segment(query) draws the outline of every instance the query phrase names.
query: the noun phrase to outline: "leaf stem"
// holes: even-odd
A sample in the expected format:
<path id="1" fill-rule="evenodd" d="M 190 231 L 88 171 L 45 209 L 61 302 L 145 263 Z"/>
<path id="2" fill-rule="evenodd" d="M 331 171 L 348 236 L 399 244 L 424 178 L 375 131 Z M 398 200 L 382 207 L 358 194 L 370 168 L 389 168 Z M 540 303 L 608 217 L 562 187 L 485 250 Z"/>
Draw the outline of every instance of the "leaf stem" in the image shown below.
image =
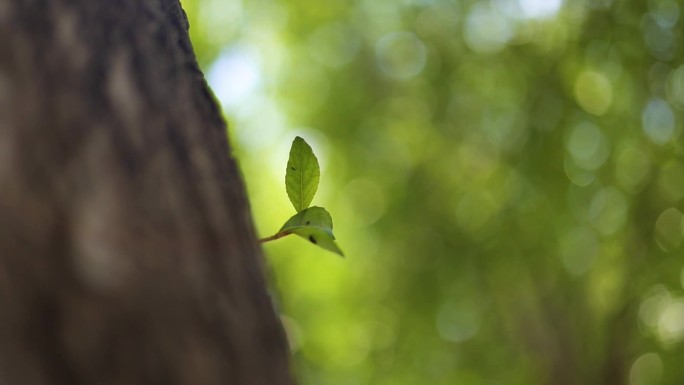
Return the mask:
<path id="1" fill-rule="evenodd" d="M 261 243 L 263 243 L 275 240 L 286 236 L 292 234 L 289 232 L 280 232 L 271 236 L 263 238 L 258 241 Z"/>

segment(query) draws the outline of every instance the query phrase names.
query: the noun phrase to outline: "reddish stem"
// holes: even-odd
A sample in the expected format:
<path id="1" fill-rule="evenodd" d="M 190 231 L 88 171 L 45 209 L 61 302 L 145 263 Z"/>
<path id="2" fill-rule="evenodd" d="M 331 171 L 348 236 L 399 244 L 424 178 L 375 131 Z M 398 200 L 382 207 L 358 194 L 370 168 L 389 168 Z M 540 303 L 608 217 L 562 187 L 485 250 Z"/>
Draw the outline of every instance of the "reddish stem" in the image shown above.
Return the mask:
<path id="1" fill-rule="evenodd" d="M 262 243 L 263 243 L 275 240 L 291 234 L 290 232 L 279 232 L 274 235 L 260 239 L 259 242 Z"/>

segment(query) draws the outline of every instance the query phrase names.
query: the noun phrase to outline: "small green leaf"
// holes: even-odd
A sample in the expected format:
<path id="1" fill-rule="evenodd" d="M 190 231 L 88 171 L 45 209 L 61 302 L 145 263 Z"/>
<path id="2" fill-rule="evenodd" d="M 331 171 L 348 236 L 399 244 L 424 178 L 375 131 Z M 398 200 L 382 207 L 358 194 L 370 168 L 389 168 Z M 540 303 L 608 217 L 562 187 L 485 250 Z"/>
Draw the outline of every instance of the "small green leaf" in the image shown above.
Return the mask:
<path id="1" fill-rule="evenodd" d="M 289 228 L 305 226 L 320 227 L 320 228 L 329 229 L 332 234 L 333 223 L 331 216 L 323 207 L 313 206 L 299 212 L 289 219 L 283 226 L 280 231 L 281 232 L 288 230 Z"/>
<path id="2" fill-rule="evenodd" d="M 326 210 L 320 207 L 313 206 L 298 213 L 289 219 L 283 226 L 278 234 L 296 234 L 316 245 L 340 255 L 344 256 L 342 252 L 335 242 L 335 238 L 332 231 L 333 225 L 331 216 Z"/>
<path id="3" fill-rule="evenodd" d="M 316 192 L 320 178 L 320 170 L 318 162 L 311 148 L 302 138 L 297 136 L 293 141 L 288 160 L 286 174 L 285 182 L 287 194 L 295 209 L 299 212 L 307 208 L 311 202 Z"/>
<path id="4" fill-rule="evenodd" d="M 312 243 L 325 249 L 333 252 L 343 257 L 344 255 L 340 248 L 339 248 L 334 240 L 334 236 L 330 233 L 320 228 L 304 226 L 293 229 L 292 233 L 296 234 L 308 240 Z"/>

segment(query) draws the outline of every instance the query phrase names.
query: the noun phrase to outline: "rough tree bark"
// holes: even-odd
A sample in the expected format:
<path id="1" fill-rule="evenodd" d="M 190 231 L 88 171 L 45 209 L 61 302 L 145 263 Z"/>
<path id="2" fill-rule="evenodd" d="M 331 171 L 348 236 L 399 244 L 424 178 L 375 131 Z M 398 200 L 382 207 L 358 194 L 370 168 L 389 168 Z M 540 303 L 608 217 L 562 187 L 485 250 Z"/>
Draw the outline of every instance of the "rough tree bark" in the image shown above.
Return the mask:
<path id="1" fill-rule="evenodd" d="M 261 267 L 261 253 L 255 236 L 242 181 L 228 147 L 223 120 L 199 70 L 187 35 L 187 22 L 177 0 L 0 0 L 0 385 L 186 384 L 191 385 L 245 384 L 266 385 L 291 384 L 287 346 L 281 326 L 267 294 Z"/>

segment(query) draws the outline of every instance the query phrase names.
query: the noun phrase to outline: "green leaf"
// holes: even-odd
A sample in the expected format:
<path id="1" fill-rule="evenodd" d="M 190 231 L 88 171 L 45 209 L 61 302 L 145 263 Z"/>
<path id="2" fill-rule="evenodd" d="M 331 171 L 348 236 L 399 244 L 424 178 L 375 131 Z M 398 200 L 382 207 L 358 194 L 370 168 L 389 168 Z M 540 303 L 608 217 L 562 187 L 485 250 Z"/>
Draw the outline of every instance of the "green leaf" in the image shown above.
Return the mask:
<path id="1" fill-rule="evenodd" d="M 295 228 L 292 232 L 308 240 L 312 243 L 327 250 L 331 251 L 343 257 L 344 255 L 343 253 L 334 240 L 334 236 L 330 233 L 326 231 L 316 227 L 310 227 L 307 226 Z"/>
<path id="2" fill-rule="evenodd" d="M 280 231 L 281 232 L 288 230 L 290 228 L 305 226 L 320 227 L 320 228 L 329 229 L 332 234 L 333 223 L 331 216 L 323 207 L 314 206 L 301 211 L 290 218 L 283 226 Z"/>
<path id="3" fill-rule="evenodd" d="M 289 219 L 283 226 L 278 234 L 296 234 L 319 246 L 342 256 L 344 256 L 342 251 L 337 245 L 332 231 L 333 225 L 331 216 L 324 208 L 313 206 L 298 213 Z"/>
<path id="4" fill-rule="evenodd" d="M 320 178 L 320 170 L 318 162 L 311 148 L 301 137 L 297 136 L 293 141 L 288 160 L 286 174 L 285 182 L 287 194 L 295 209 L 299 212 L 307 208 L 310 204 L 316 192 Z"/>

